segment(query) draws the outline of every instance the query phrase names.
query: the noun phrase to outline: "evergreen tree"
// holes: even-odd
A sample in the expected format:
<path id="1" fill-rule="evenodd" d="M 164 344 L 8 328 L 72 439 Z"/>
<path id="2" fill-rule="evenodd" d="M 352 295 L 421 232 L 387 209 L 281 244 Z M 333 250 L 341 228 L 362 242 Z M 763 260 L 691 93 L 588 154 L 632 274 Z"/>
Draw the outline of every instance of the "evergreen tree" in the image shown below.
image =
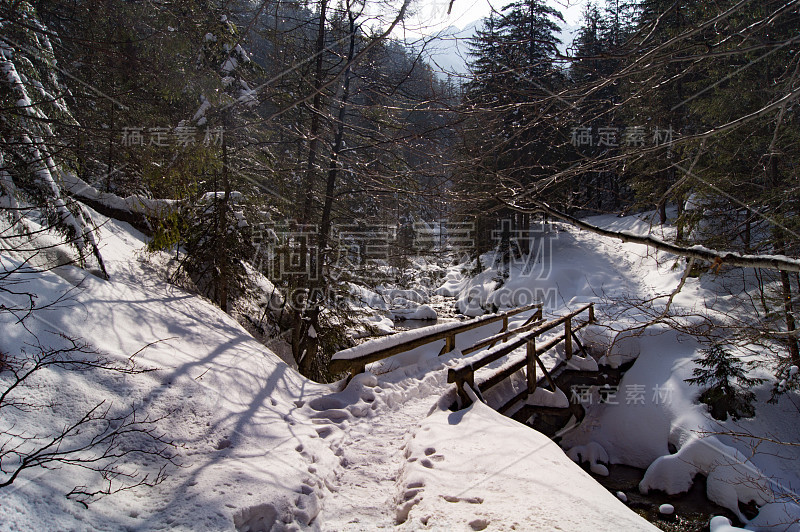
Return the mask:
<path id="1" fill-rule="evenodd" d="M 484 200 L 465 209 L 463 215 L 472 216 L 478 229 L 478 249 L 487 249 L 487 235 L 496 232 L 526 230 L 530 218 L 526 215 L 517 215 L 498 205 L 495 196 L 510 186 L 531 186 L 550 175 L 565 155 L 564 148 L 554 149 L 552 142 L 560 138 L 567 142 L 562 125 L 550 119 L 560 114 L 562 105 L 555 93 L 564 87 L 565 77 L 557 64 L 559 23 L 564 20 L 558 11 L 537 0 L 509 3 L 499 16 L 492 14 L 470 44 L 472 77 L 466 85 L 462 108 L 467 117 L 463 131 L 464 145 L 462 149 L 468 157 L 458 187 L 464 193 L 472 192 Z M 553 187 L 547 197 L 563 199 L 563 188 Z M 503 262 L 509 259 L 510 246 L 502 245 L 501 254 Z M 508 220 L 509 227 L 502 227 L 502 219 Z"/>
<path id="2" fill-rule="evenodd" d="M 621 147 L 612 144 L 624 145 L 624 137 L 620 132 L 625 126 L 620 123 L 616 110 L 620 98 L 619 84 L 613 80 L 613 76 L 622 63 L 620 56 L 623 48 L 616 44 L 622 32 L 618 18 L 609 13 L 604 16 L 596 5 L 588 4 L 584 14 L 584 21 L 576 36 L 572 46 L 574 58 L 570 68 L 570 80 L 574 85 L 594 87 L 589 93 L 583 95 L 575 105 L 575 122 L 571 141 L 576 150 L 576 158 L 618 155 Z M 595 211 L 617 211 L 622 203 L 621 165 L 613 165 L 607 168 L 601 168 L 580 176 L 576 180 L 572 200 L 577 208 Z M 599 135 L 604 131 L 615 130 L 614 142 L 607 142 Z M 580 136 L 585 132 L 588 136 Z"/>
<path id="3" fill-rule="evenodd" d="M 716 419 L 726 421 L 729 414 L 735 421 L 742 417 L 751 417 L 756 413 L 754 408 L 755 394 L 749 388 L 760 384 L 765 380 L 758 378 L 748 377 L 745 368 L 745 364 L 726 348 L 723 344 L 716 343 L 710 347 L 702 350 L 702 355 L 693 361 L 699 366 L 693 370 L 694 377 L 684 380 L 688 383 L 706 387 L 699 397 L 699 401 L 708 405 L 711 415 Z"/>
<path id="4" fill-rule="evenodd" d="M 65 98 L 69 93 L 58 74 L 55 50 L 50 39 L 51 32 L 41 21 L 37 12 L 29 2 L 17 2 L 13 8 L 4 2 L 0 11 L 0 80 L 0 195 L 8 225 L 4 224 L 0 244 L 2 248 L 28 253 L 26 260 L 39 251 L 39 245 L 29 245 L 39 232 L 53 230 L 77 251 L 77 264 L 83 267 L 96 266 L 103 277 L 108 277 L 99 250 L 92 215 L 83 205 L 71 199 L 62 186 L 63 174 L 70 171 L 60 154 L 63 149 L 61 134 L 79 126 Z M 28 218 L 38 222 L 43 229 L 32 227 Z M 43 264 L 52 267 L 61 264 Z"/>

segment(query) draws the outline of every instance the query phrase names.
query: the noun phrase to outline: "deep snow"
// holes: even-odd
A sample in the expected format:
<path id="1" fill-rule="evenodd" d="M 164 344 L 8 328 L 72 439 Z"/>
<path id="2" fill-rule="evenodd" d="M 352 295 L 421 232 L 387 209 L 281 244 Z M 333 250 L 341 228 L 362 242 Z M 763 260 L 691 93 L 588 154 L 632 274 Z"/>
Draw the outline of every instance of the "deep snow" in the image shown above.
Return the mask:
<path id="1" fill-rule="evenodd" d="M 100 244 L 112 279 L 106 282 L 72 266 L 32 275 L 20 286 L 40 295 L 41 302 L 72 289 L 69 301 L 30 316 L 25 330 L 4 314 L 0 351 L 11 352 L 37 337 L 56 346 L 59 332 L 83 338 L 113 358 L 124 359 L 151 343 L 136 358 L 155 372 L 121 377 L 43 369 L 33 398 L 56 407 L 31 416 L 4 413 L 0 420 L 4 433 L 13 422 L 32 431 L 55 427 L 106 398 L 119 408 L 135 403 L 142 413 L 168 416 L 158 425 L 177 445 L 174 466 L 162 484 L 108 496 L 85 509 L 62 495 L 77 483 L 93 480 L 76 468 L 28 472 L 8 488 L 0 489 L 0 519 L 5 530 L 65 529 L 78 530 L 260 530 L 277 529 L 366 530 L 397 527 L 404 529 L 654 529 L 626 507 L 620 499 L 597 484 L 549 439 L 479 404 L 455 413 L 441 408 L 454 400 L 453 387 L 446 384 L 446 369 L 461 360 L 458 352 L 436 358 L 440 345 L 434 344 L 371 366 L 372 373 L 359 376 L 340 392 L 341 384 L 320 385 L 303 378 L 207 301 L 165 282 L 165 256 L 144 254 L 144 238 L 126 224 L 103 219 Z M 604 359 L 615 364 L 638 354 L 639 358 L 620 385 L 620 402 L 590 409 L 586 420 L 564 438 L 573 458 L 589 459 L 598 472 L 608 462 L 650 467 L 642 487 L 677 491 L 695 471 L 709 474 L 709 496 L 731 508 L 736 497 L 762 499 L 763 491 L 729 481 L 743 478 L 773 490 L 776 485 L 790 491 L 797 483 L 796 448 L 779 448 L 789 459 L 762 453 L 751 456 L 745 443 L 721 436 L 698 440 L 697 430 L 720 429 L 693 399 L 698 392 L 684 383 L 699 345 L 655 326 L 641 336 L 619 335 L 598 327 L 587 330 L 584 339 L 596 348 L 611 348 Z M 682 274 L 664 254 L 649 253 L 642 246 L 612 242 L 557 225 L 549 229 L 539 262 L 515 266 L 499 290 L 491 270 L 467 280 L 456 266 L 446 273 L 443 291 L 477 305 L 511 306 L 530 294 L 545 295 L 548 311 L 571 309 L 591 300 L 606 306 L 600 322 L 615 310 L 609 300 L 622 295 L 651 296 L 673 290 Z M 765 405 L 766 388 L 759 390 L 758 417 L 739 423 L 742 428 L 792 441 L 797 413 L 786 397 L 777 405 Z M 690 279 L 675 303 L 689 308 L 714 294 L 716 281 Z M 795 517 L 795 506 L 772 504 L 751 525 L 756 528 Z M 649 224 L 636 218 L 603 217 L 592 221 L 631 231 L 645 231 Z M 458 337 L 457 348 L 498 331 L 496 323 Z M 626 403 L 625 386 L 645 387 L 645 402 Z M 144 472 L 156 472 L 161 463 L 143 460 L 135 465 Z M 670 389 L 669 402 L 653 391 Z M 738 459 L 740 466 L 723 463 L 719 457 Z M 677 446 L 678 454 L 670 456 L 667 443 Z"/>

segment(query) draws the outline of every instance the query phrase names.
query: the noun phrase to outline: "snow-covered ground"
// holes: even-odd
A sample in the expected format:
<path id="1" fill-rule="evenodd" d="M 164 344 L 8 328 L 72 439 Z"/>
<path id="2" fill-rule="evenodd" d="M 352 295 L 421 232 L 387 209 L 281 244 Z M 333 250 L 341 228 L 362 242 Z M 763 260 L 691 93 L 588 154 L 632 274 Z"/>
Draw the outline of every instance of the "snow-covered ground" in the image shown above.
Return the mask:
<path id="1" fill-rule="evenodd" d="M 112 359 L 124 361 L 132 354 L 149 373 L 127 375 L 69 371 L 55 366 L 41 370 L 26 399 L 48 407 L 34 413 L 2 408 L 1 429 L 40 435 L 64 425 L 103 400 L 117 410 L 135 405 L 140 415 L 160 419 L 155 426 L 177 446 L 165 480 L 153 488 L 140 487 L 105 497 L 86 508 L 63 496 L 75 485 L 97 483 L 97 476 L 70 465 L 54 470 L 30 469 L 0 492 L 0 527 L 9 530 L 268 530 L 272 529 L 369 530 L 384 528 L 449 530 L 654 529 L 596 482 L 548 438 L 479 404 L 455 413 L 446 409 L 455 396 L 445 370 L 459 360 L 458 352 L 438 358 L 438 344 L 375 365 L 341 391 L 341 383 L 322 385 L 304 379 L 211 303 L 165 282 L 162 257 L 144 253 L 144 238 L 126 224 L 110 220 L 101 227 L 102 251 L 112 280 L 106 282 L 73 267 L 31 275 L 14 290 L 36 292 L 40 305 L 72 288 L 69 300 L 29 316 L 24 328 L 4 313 L 0 351 L 10 353 L 37 345 L 58 346 L 66 341 L 60 334 L 82 338 Z M 642 487 L 676 491 L 697 472 L 709 475 L 709 496 L 735 511 L 735 498 L 768 502 L 763 496 L 778 485 L 790 491 L 798 482 L 795 447 L 751 456 L 745 443 L 716 436 L 698 441 L 696 430 L 720 429 L 693 400 L 698 391 L 684 383 L 699 345 L 655 326 L 646 335 L 617 339 L 606 358 L 613 363 L 630 354 L 640 356 L 619 387 L 645 386 L 646 402 L 627 404 L 621 390 L 619 404 L 590 409 L 587 418 L 564 441 L 610 462 L 650 467 Z M 605 317 L 616 309 L 605 301 L 624 294 L 648 296 L 673 290 L 683 273 L 668 260 L 637 245 L 619 244 L 557 225 L 542 234 L 540 259 L 514 268 L 499 291 L 489 271 L 467 280 L 456 266 L 447 275 L 444 290 L 456 297 L 502 308 L 527 302 L 528 294 L 546 297 L 548 311 L 561 311 L 593 300 L 607 305 Z M 766 405 L 767 384 L 758 391 L 757 418 L 740 422 L 742 428 L 793 441 L 797 411 L 786 396 L 776 405 Z M 714 293 L 715 280 L 689 279 L 675 303 L 688 308 Z M 751 524 L 755 529 L 793 518 L 796 506 L 772 504 Z M 129 456 L 127 467 L 155 475 L 164 462 L 149 456 Z M 628 230 L 645 230 L 647 224 L 635 218 L 608 218 L 593 221 Z M 593 328 L 584 338 L 602 346 L 615 337 L 605 329 Z M 497 332 L 488 326 L 467 334 L 457 345 Z M 653 399 L 654 387 L 672 395 Z M 742 468 L 726 463 L 732 458 L 742 461 Z M 5 268 L 14 265 L 12 258 L 2 257 Z M 14 296 L 2 294 L 6 305 Z M 670 456 L 668 443 L 679 453 Z"/>

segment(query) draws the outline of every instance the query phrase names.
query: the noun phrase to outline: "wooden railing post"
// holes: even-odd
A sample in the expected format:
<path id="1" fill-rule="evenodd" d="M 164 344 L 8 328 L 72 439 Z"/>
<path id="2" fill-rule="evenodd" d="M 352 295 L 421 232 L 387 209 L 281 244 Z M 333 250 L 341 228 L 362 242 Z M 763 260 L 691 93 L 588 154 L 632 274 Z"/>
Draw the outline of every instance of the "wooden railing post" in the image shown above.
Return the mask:
<path id="1" fill-rule="evenodd" d="M 455 334 L 450 334 L 445 337 L 445 343 L 444 345 L 438 354 L 439 357 L 454 350 L 455 348 Z"/>
<path id="2" fill-rule="evenodd" d="M 471 402 L 471 400 L 465 389 L 465 385 L 467 385 L 477 393 L 479 393 L 474 384 L 474 369 L 470 366 L 455 370 L 451 367 L 448 371 L 447 383 L 455 383 L 457 392 L 458 400 L 460 407 L 468 406 Z"/>
<path id="3" fill-rule="evenodd" d="M 594 303 L 591 303 L 589 307 L 589 323 L 595 323 Z"/>
<path id="4" fill-rule="evenodd" d="M 565 336 L 564 340 L 565 344 L 566 359 L 569 360 L 572 356 L 572 335 L 571 318 L 567 317 L 564 322 L 565 328 Z"/>
<path id="5" fill-rule="evenodd" d="M 526 349 L 527 383 L 527 390 L 529 395 L 534 393 L 537 386 L 535 350 L 535 341 L 532 337 L 527 343 Z"/>

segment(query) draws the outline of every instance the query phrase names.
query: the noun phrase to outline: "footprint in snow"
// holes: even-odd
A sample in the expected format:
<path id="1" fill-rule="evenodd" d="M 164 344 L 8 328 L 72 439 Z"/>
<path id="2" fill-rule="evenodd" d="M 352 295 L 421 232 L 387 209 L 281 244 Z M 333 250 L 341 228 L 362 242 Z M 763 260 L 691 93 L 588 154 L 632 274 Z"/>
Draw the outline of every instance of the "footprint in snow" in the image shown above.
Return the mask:
<path id="1" fill-rule="evenodd" d="M 434 468 L 434 464 L 427 458 L 425 459 L 420 460 L 420 464 L 425 467 L 429 469 L 433 469 Z"/>
<path id="2" fill-rule="evenodd" d="M 312 417 L 316 420 L 326 419 L 333 422 L 339 422 L 352 419 L 352 415 L 349 411 L 340 409 L 327 409 L 329 410 L 322 411 L 312 415 Z"/>
<path id="3" fill-rule="evenodd" d="M 486 519 L 479 518 L 472 521 L 468 523 L 472 530 L 478 531 L 486 529 L 490 523 L 490 521 Z"/>
<path id="4" fill-rule="evenodd" d="M 485 501 L 480 497 L 461 497 L 445 495 L 440 496 L 447 502 L 452 503 L 465 502 L 471 504 L 481 504 Z"/>

